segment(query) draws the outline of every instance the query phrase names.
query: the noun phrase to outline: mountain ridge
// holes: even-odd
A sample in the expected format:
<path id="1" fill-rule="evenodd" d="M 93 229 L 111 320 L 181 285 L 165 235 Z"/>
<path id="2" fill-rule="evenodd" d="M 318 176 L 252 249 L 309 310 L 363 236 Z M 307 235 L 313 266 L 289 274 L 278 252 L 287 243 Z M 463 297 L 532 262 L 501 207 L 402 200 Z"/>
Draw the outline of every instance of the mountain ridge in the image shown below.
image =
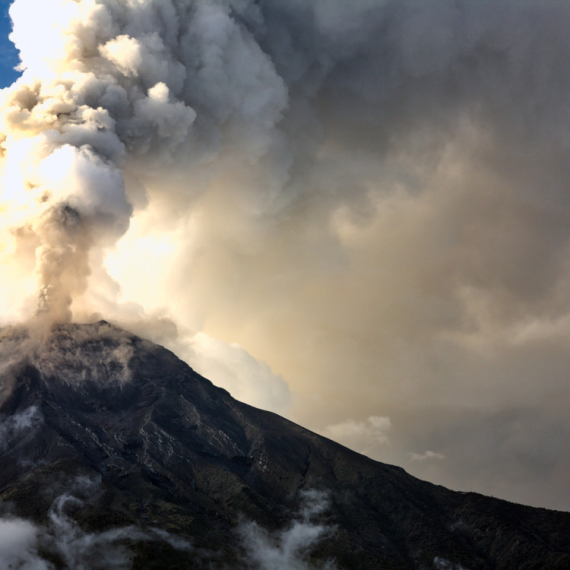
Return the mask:
<path id="1" fill-rule="evenodd" d="M 102 321 L 88 325 L 60 324 L 45 339 L 34 339 L 22 329 L 9 329 L 0 333 L 0 384 L 3 390 L 0 400 L 0 430 L 4 429 L 4 443 L 0 448 L 0 501 L 11 505 L 15 515 L 46 525 L 57 497 L 78 477 L 97 481 L 98 494 L 81 500 L 85 506 L 73 514 L 85 532 L 104 532 L 123 525 L 158 530 L 192 543 L 192 551 L 178 550 L 163 541 L 158 559 L 149 553 L 148 540 L 131 540 L 132 568 L 163 568 L 244 567 L 244 528 L 256 528 L 275 546 L 275 535 L 300 523 L 308 529 L 326 529 L 295 558 L 299 568 L 367 568 L 562 569 L 570 567 L 570 513 L 527 507 L 472 493 L 459 493 L 414 478 L 399 467 L 381 464 L 273 414 L 234 400 L 229 393 L 199 375 L 168 350 Z M 311 493 L 317 493 L 322 505 L 309 516 L 301 515 Z M 247 562 L 252 568 L 272 568 L 262 562 Z M 65 568 L 65 562 L 54 557 L 55 568 Z"/>

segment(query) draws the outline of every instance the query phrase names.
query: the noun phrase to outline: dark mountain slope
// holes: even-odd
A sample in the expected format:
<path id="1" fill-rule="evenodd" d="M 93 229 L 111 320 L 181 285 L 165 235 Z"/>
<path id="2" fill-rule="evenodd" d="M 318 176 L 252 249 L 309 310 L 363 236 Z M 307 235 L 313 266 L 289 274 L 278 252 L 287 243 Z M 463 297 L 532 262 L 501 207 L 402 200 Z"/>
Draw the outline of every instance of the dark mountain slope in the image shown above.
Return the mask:
<path id="1" fill-rule="evenodd" d="M 507 569 L 570 569 L 570 514 L 525 507 L 471 493 L 457 493 L 416 479 L 399 468 L 378 463 L 304 429 L 276 415 L 241 403 L 197 374 L 167 350 L 102 322 L 90 325 L 60 325 L 44 342 L 32 341 L 23 330 L 6 330 L 0 340 L 1 371 L 0 414 L 0 498 L 22 517 L 44 524 L 56 497 L 68 489 L 79 475 L 99 482 L 97 492 L 89 492 L 71 515 L 87 533 L 128 525 L 158 528 L 191 540 L 193 552 L 130 538 L 135 568 L 243 567 L 244 542 L 235 531 L 251 520 L 269 532 L 291 527 L 293 515 L 303 506 L 304 490 L 317 489 L 330 504 L 316 513 L 314 523 L 331 527 L 307 554 L 312 564 L 334 559 L 337 568 L 417 569 L 422 568 Z"/>

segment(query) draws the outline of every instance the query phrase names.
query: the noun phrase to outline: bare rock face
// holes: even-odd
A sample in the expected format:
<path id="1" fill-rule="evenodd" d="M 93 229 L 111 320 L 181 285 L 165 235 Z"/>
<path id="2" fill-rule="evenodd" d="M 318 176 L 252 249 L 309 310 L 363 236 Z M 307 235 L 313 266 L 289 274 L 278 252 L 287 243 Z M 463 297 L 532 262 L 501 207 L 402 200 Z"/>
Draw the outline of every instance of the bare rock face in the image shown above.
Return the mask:
<path id="1" fill-rule="evenodd" d="M 476 569 L 570 569 L 570 514 L 525 507 L 471 493 L 457 493 L 416 479 L 399 468 L 378 463 L 306 430 L 274 414 L 241 403 L 196 373 L 166 349 L 103 322 L 87 325 L 66 324 L 55 328 L 47 338 L 35 341 L 25 330 L 6 329 L 0 336 L 0 497 L 5 513 L 43 529 L 65 521 L 79 535 L 114 537 L 130 555 L 116 558 L 116 568 L 199 568 Z M 59 526 L 49 534 L 55 539 L 35 545 L 36 556 L 46 561 L 46 568 L 72 568 L 66 551 L 55 545 Z M 85 568 L 99 568 L 96 555 L 91 562 L 83 562 Z"/>

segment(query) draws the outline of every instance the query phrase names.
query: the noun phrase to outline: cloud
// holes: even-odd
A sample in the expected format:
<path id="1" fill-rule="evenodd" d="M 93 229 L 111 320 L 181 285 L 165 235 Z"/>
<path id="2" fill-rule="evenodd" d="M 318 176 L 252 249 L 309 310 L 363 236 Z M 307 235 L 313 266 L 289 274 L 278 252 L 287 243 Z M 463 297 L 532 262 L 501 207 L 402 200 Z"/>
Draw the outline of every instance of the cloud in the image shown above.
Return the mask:
<path id="1" fill-rule="evenodd" d="M 237 531 L 246 553 L 246 563 L 257 570 L 314 570 L 318 568 L 324 570 L 334 570 L 336 567 L 333 561 L 326 561 L 320 564 L 309 562 L 308 556 L 313 548 L 321 541 L 331 536 L 334 532 L 334 528 L 321 524 L 316 521 L 320 515 L 324 514 L 329 507 L 329 499 L 326 493 L 312 489 L 301 492 L 300 497 L 301 504 L 297 518 L 284 530 L 272 533 L 265 530 L 253 522 L 242 523 Z"/>
<path id="2" fill-rule="evenodd" d="M 347 420 L 341 423 L 327 426 L 322 432 L 325 436 L 335 440 L 353 449 L 362 453 L 367 454 L 377 447 L 386 445 L 389 440 L 387 432 L 391 429 L 391 422 L 388 417 L 376 416 L 370 416 L 364 421 Z"/>
<path id="3" fill-rule="evenodd" d="M 15 441 L 20 437 L 37 430 L 39 426 L 43 423 L 43 415 L 37 406 L 31 406 L 21 412 L 9 416 L 4 418 L 0 417 L 0 450 L 5 450 Z"/>
<path id="4" fill-rule="evenodd" d="M 198 333 L 191 339 L 190 344 L 192 351 L 187 357 L 188 362 L 201 374 L 219 386 L 224 388 L 230 392 L 234 398 L 258 407 L 286 415 L 291 403 L 291 396 L 288 386 L 282 378 L 274 374 L 269 366 L 251 356 L 237 344 L 229 344 L 210 337 L 204 333 Z"/>
<path id="5" fill-rule="evenodd" d="M 440 570 L 469 570 L 459 564 L 455 564 L 445 559 L 437 556 L 434 560 L 435 569 Z"/>
<path id="6" fill-rule="evenodd" d="M 444 454 L 427 450 L 425 453 L 408 453 L 408 454 L 412 461 L 422 462 L 428 460 L 442 460 L 446 458 Z"/>
<path id="7" fill-rule="evenodd" d="M 57 496 L 51 505 L 46 524 L 40 525 L 13 516 L 5 515 L 0 519 L 0 563 L 3 567 L 25 570 L 53 570 L 60 567 L 66 570 L 126 570 L 132 567 L 133 555 L 131 547 L 139 541 L 165 542 L 176 550 L 190 554 L 194 552 L 193 546 L 186 540 L 159 529 L 142 529 L 136 526 L 127 526 L 100 532 L 84 532 L 71 515 L 99 496 L 101 491 L 98 480 L 87 477 L 77 477 L 66 482 L 67 491 Z M 329 560 L 318 563 L 309 560 L 312 550 L 322 541 L 334 536 L 335 528 L 321 521 L 330 507 L 330 497 L 326 492 L 314 489 L 300 491 L 298 511 L 292 513 L 293 521 L 281 531 L 269 532 L 253 522 L 243 522 L 234 529 L 243 549 L 243 562 L 247 567 L 262 570 L 335 570 L 334 561 Z M 216 568 L 215 552 L 200 551 L 203 567 Z"/>
<path id="8" fill-rule="evenodd" d="M 40 559 L 37 550 L 38 531 L 33 525 L 25 521 L 17 519 L 0 521 L 0 559 L 7 568 L 20 568 L 23 570 L 51 570 L 52 566 L 46 561 Z"/>
<path id="9" fill-rule="evenodd" d="M 72 570 L 96 570 L 101 569 L 126 570 L 131 568 L 133 555 L 128 546 L 137 541 L 165 541 L 177 550 L 191 551 L 192 547 L 188 542 L 163 531 L 143 530 L 135 526 L 122 527 L 106 531 L 89 533 L 82 530 L 69 514 L 69 510 L 82 508 L 85 502 L 76 495 L 87 495 L 92 499 L 98 495 L 98 481 L 84 477 L 78 477 L 68 483 L 69 492 L 59 495 L 53 502 L 48 514 L 48 522 L 44 525 L 37 525 L 16 517 L 5 516 L 0 521 L 0 563 L 7 568 L 18 568 L 22 570 L 53 570 L 57 567 Z"/>

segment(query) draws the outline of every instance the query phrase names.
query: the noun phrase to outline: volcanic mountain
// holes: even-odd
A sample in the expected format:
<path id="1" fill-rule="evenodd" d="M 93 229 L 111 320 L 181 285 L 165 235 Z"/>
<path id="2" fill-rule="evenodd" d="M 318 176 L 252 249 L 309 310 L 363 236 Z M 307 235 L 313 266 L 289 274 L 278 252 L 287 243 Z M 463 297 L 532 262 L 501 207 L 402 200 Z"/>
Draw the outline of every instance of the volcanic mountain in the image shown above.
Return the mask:
<path id="1" fill-rule="evenodd" d="M 67 324 L 57 326 L 41 340 L 23 328 L 5 328 L 0 337 L 0 496 L 3 512 L 0 524 L 16 524 L 33 530 L 26 547 L 47 568 L 214 568 L 284 569 L 289 568 L 387 569 L 570 569 L 570 514 L 522 506 L 472 493 L 459 493 L 416 479 L 397 467 L 381 464 L 277 416 L 241 403 L 200 375 L 166 349 L 102 321 L 90 325 Z M 2 560 L 2 540 L 0 535 L 0 567 L 9 567 Z M 89 561 L 77 562 L 91 548 Z M 11 545 L 12 560 L 20 556 Z"/>

